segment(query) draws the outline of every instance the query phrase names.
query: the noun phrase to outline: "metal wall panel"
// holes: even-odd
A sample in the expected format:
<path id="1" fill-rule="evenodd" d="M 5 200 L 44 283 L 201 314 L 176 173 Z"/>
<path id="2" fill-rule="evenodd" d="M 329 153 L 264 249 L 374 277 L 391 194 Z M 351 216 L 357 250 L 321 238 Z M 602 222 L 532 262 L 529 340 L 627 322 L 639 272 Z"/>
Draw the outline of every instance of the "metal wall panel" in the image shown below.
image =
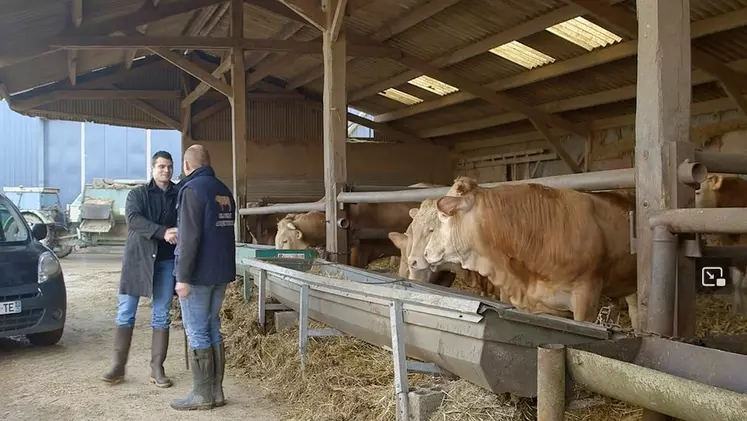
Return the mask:
<path id="1" fill-rule="evenodd" d="M 16 185 L 33 186 L 38 186 L 43 182 L 39 178 L 39 154 L 42 135 L 42 120 L 25 117 L 11 111 L 5 101 L 0 101 L 0 152 L 0 186 L 12 186 Z"/>
<path id="2" fill-rule="evenodd" d="M 81 155 L 80 151 L 81 137 L 81 123 L 49 120 L 44 123 L 45 128 L 44 169 L 44 186 L 60 189 L 60 201 L 64 204 L 71 203 L 80 192 L 81 178 Z"/>

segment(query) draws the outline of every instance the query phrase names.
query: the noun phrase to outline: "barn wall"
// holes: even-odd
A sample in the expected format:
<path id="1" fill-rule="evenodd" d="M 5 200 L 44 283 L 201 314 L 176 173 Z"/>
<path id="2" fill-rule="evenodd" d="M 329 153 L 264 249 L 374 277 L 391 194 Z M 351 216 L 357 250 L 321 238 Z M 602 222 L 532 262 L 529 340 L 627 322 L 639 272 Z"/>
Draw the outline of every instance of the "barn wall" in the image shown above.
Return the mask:
<path id="1" fill-rule="evenodd" d="M 321 197 L 323 193 L 323 150 L 321 142 L 282 142 L 274 145 L 249 141 L 247 148 L 249 201 L 254 200 L 285 197 L 285 201 L 302 200 Z M 421 145 L 358 143 L 347 143 L 348 179 L 350 184 L 367 185 L 406 185 L 422 182 L 450 184 L 452 180 L 453 166 L 448 150 L 443 147 Z M 228 186 L 232 186 L 231 141 L 208 142 L 189 141 L 187 146 L 197 143 L 204 145 L 210 152 L 212 164 L 218 177 Z"/>
<path id="2" fill-rule="evenodd" d="M 691 141 L 698 147 L 710 150 L 737 153 L 747 153 L 747 119 L 743 118 L 737 111 L 726 111 L 695 115 L 692 119 Z M 634 163 L 635 124 L 627 124 L 618 127 L 595 131 L 591 137 L 589 170 L 606 170 L 632 167 Z M 475 150 L 463 150 L 455 154 L 456 161 L 467 158 L 484 157 L 521 151 L 528 149 L 543 149 L 548 153 L 554 152 L 545 140 L 534 140 Z M 484 166 L 478 170 L 473 169 L 468 165 L 459 165 L 455 166 L 455 175 L 463 174 L 475 177 L 481 182 L 505 181 L 506 167 L 501 165 Z M 567 165 L 558 158 L 552 161 L 541 161 L 534 178 L 572 173 Z M 585 154 L 586 140 L 578 135 L 560 137 L 570 156 L 578 158 Z M 529 164 L 517 164 L 518 167 L 533 168 L 535 163 Z"/>

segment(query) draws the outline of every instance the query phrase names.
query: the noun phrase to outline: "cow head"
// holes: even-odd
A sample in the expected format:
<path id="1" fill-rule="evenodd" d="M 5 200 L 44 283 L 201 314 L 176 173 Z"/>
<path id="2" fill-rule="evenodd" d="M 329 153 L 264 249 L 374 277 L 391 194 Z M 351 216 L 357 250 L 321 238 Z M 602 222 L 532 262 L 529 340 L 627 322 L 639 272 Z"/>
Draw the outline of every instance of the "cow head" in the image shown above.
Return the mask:
<path id="1" fill-rule="evenodd" d="M 392 242 L 400 251 L 400 261 L 398 271 L 398 276 L 408 279 L 409 273 L 407 262 L 407 257 L 409 250 L 409 238 L 407 232 L 403 233 L 395 232 L 389 232 L 388 237 Z"/>
<path id="2" fill-rule="evenodd" d="M 437 217 L 439 224 L 438 228 L 431 235 L 426 245 L 424 252 L 424 259 L 431 265 L 436 265 L 448 262 L 458 263 L 462 263 L 460 256 L 462 251 L 461 248 L 464 243 L 461 238 L 461 223 L 466 214 L 470 213 L 474 206 L 474 196 L 471 194 L 463 196 L 446 196 L 442 197 L 436 201 Z"/>
<path id="3" fill-rule="evenodd" d="M 285 219 L 278 222 L 278 230 L 275 237 L 275 247 L 278 249 L 304 249 L 310 247 L 304 240 L 304 235 L 296 226 L 292 221 Z"/>
<path id="4" fill-rule="evenodd" d="M 724 176 L 720 174 L 709 174 L 706 179 L 701 184 L 699 189 L 695 191 L 695 206 L 698 208 L 714 208 L 718 206 L 718 195 L 724 181 Z"/>
<path id="5" fill-rule="evenodd" d="M 422 202 L 420 208 L 416 208 L 410 209 L 410 215 L 413 219 L 409 229 L 411 230 L 410 241 L 410 249 L 406 260 L 410 271 L 416 271 L 431 270 L 424 256 L 425 247 L 431 235 L 439 226 L 435 201 L 429 199 Z"/>

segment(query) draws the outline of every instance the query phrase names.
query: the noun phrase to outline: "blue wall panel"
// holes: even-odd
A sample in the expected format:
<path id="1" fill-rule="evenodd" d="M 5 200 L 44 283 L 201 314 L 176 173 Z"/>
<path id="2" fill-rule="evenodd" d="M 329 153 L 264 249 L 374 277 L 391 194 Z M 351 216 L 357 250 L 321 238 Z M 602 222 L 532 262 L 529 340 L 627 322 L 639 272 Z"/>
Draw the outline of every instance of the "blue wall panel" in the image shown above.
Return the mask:
<path id="1" fill-rule="evenodd" d="M 44 154 L 45 165 L 44 174 L 44 186 L 60 188 L 60 201 L 65 204 L 72 202 L 80 192 L 81 178 L 81 159 L 80 155 L 81 129 L 81 124 L 76 122 L 54 121 L 45 121 L 46 146 Z"/>
<path id="2" fill-rule="evenodd" d="M 71 202 L 80 193 L 81 177 L 81 123 L 49 120 L 22 116 L 9 109 L 5 101 L 0 101 L 0 187 L 11 185 L 42 186 L 59 188 L 63 206 Z M 85 181 L 90 184 L 94 178 L 133 179 L 145 179 L 150 177 L 147 150 L 147 131 L 143 129 L 126 128 L 85 122 Z M 177 131 L 151 130 L 151 154 L 159 150 L 165 150 L 171 153 L 174 159 L 176 179 L 181 169 L 181 134 Z"/>
<path id="3" fill-rule="evenodd" d="M 41 120 L 25 117 L 12 111 L 5 101 L 0 101 L 0 187 L 21 185 L 30 186 L 40 186 L 43 182 L 39 177 L 40 144 L 39 140 L 43 137 Z"/>

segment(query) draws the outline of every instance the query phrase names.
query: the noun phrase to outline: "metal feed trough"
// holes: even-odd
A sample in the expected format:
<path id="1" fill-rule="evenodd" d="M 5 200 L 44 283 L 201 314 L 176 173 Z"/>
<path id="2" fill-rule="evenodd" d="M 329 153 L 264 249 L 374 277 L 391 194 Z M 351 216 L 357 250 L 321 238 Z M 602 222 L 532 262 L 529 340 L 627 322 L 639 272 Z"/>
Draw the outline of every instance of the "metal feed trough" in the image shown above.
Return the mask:
<path id="1" fill-rule="evenodd" d="M 260 303 L 264 302 L 266 296 L 272 296 L 288 308 L 300 312 L 302 330 L 308 317 L 330 326 L 335 330 L 381 347 L 391 347 L 396 353 L 397 345 L 393 345 L 393 331 L 403 347 L 401 355 L 436 364 L 440 368 L 496 393 L 509 392 L 518 396 L 533 397 L 537 394 L 536 371 L 537 346 L 544 343 L 579 344 L 622 337 L 622 333 L 601 326 L 548 315 L 532 315 L 496 301 L 458 292 L 453 289 L 407 281 L 391 276 L 313 258 L 294 259 L 278 258 L 271 263 L 260 257 L 248 257 L 252 253 L 259 254 L 260 250 L 273 251 L 251 244 L 237 248 L 237 271 L 259 288 Z M 311 267 L 318 268 L 319 274 L 310 273 Z"/>

